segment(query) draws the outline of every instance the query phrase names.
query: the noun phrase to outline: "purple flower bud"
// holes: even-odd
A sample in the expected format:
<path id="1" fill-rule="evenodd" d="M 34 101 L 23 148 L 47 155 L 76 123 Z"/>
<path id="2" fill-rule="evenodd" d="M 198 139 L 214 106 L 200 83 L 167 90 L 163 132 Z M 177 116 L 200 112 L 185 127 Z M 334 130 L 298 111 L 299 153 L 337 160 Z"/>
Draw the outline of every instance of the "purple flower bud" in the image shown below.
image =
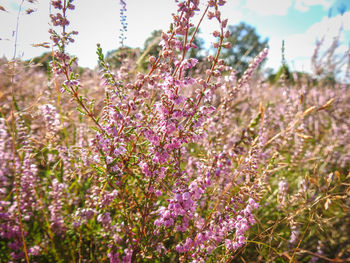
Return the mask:
<path id="1" fill-rule="evenodd" d="M 191 199 L 189 198 L 191 197 L 190 193 L 186 192 L 182 195 L 184 201 L 185 200 Z"/>

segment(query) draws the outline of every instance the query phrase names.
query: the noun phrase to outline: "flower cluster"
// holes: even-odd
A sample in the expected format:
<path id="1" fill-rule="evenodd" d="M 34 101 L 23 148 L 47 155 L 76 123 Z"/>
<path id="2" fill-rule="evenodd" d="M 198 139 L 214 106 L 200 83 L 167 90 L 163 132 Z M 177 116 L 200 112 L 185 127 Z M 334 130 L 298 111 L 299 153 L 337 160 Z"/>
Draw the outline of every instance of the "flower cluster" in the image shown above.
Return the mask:
<path id="1" fill-rule="evenodd" d="M 66 46 L 73 42 L 74 31 L 68 32 L 68 13 L 75 8 L 72 0 L 51 0 L 53 6 L 51 37 L 54 48 L 49 85 L 34 105 L 27 107 L 26 103 L 34 97 L 27 92 L 34 85 L 35 95 L 47 80 L 43 72 L 37 84 L 29 75 L 37 76 L 31 69 L 8 82 L 24 94 L 19 96 L 0 91 L 1 98 L 8 102 L 1 108 L 0 129 L 0 253 L 4 261 L 121 262 L 194 262 L 233 261 L 239 257 L 252 263 L 262 255 L 271 262 L 296 259 L 307 262 L 313 256 L 329 257 L 346 255 L 346 248 L 337 245 L 339 240 L 349 241 L 346 192 L 349 184 L 348 178 L 350 126 L 344 117 L 349 115 L 347 89 L 343 85 L 336 89 L 325 86 L 308 86 L 310 82 L 296 73 L 292 84 L 285 75 L 280 82 L 271 85 L 259 73 L 259 66 L 267 56 L 268 49 L 261 50 L 242 76 L 221 57 L 221 51 L 231 47 L 228 21 L 224 16 L 225 0 L 208 0 L 204 7 L 199 0 L 176 0 L 177 9 L 169 30 L 162 33 L 158 51 L 148 58 L 149 66 L 139 71 L 135 58 L 122 60 L 120 67 L 112 68 L 106 60 L 101 45 L 97 45 L 98 69 L 77 74 L 76 59 L 66 53 Z M 195 39 L 205 18 L 217 24 L 211 54 L 206 57 L 191 57 L 196 48 Z M 126 30 L 126 1 L 121 1 L 122 46 Z M 320 235 L 325 235 L 332 241 L 318 245 L 316 253 L 317 240 L 328 240 Z M 0 64 L 0 83 L 6 73 Z"/>
<path id="2" fill-rule="evenodd" d="M 127 23 L 126 16 L 125 14 L 127 10 L 126 6 L 126 2 L 124 0 L 120 0 L 120 6 L 121 4 L 120 13 L 120 17 L 121 27 L 120 31 L 121 35 L 119 36 L 120 40 L 120 43 L 122 47 L 124 46 L 124 42 L 126 38 L 125 32 L 126 34 L 127 30 Z"/>

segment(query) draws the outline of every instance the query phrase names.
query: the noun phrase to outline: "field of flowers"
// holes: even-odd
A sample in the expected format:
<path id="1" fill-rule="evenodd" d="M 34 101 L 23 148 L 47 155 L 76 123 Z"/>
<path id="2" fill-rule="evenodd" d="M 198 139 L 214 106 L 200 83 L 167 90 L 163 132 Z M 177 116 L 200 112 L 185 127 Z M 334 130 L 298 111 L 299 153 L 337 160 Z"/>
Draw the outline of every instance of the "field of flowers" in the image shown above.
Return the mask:
<path id="1" fill-rule="evenodd" d="M 150 56 L 147 71 L 139 71 L 134 60 L 125 58 L 119 68 L 111 68 L 105 60 L 101 46 L 97 45 L 98 70 L 79 70 L 74 57 L 66 53 L 66 47 L 74 42 L 77 32 L 68 30 L 67 13 L 74 12 L 73 0 L 51 0 L 54 11 L 51 15 L 53 27 L 50 31 L 53 49 L 50 72 L 43 71 L 38 66 L 16 60 L 0 61 L 0 262 L 308 262 L 350 262 L 350 90 L 348 85 L 305 74 L 284 74 L 272 85 L 259 71 L 259 66 L 268 55 L 268 49 L 262 50 L 241 76 L 219 57 L 221 50 L 232 47 L 228 42 L 227 19 L 221 16 L 220 10 L 225 7 L 225 0 L 209 0 L 205 10 L 199 10 L 199 0 L 181 0 L 170 31 L 161 33 L 161 50 L 158 56 Z M 215 53 L 202 61 L 189 57 L 190 50 L 196 48 L 193 41 L 200 24 L 191 24 L 195 12 L 217 24 Z M 322 62 L 315 50 L 314 68 L 323 68 Z"/>

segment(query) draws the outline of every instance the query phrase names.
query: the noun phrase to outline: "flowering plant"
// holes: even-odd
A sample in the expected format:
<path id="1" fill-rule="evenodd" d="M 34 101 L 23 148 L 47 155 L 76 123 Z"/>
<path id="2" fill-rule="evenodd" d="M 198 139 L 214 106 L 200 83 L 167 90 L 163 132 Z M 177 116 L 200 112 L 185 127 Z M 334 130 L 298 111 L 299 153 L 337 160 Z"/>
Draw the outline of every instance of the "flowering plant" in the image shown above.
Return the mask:
<path id="1" fill-rule="evenodd" d="M 276 96 L 275 105 L 269 105 L 263 97 L 270 92 L 264 83 L 254 81 L 253 77 L 259 65 L 267 57 L 268 49 L 262 50 L 239 79 L 231 68 L 219 56 L 222 49 L 232 47 L 226 40 L 230 34 L 227 28 L 228 20 L 221 16 L 226 0 L 209 0 L 204 10 L 200 10 L 199 0 L 177 1 L 178 9 L 169 32 L 162 32 L 161 51 L 157 57 L 149 56 L 149 72 L 136 72 L 134 63 L 126 60 L 118 70 L 112 70 L 105 60 L 101 46 L 97 46 L 99 69 L 100 85 L 90 85 L 85 76 L 79 76 L 75 68 L 77 60 L 66 52 L 67 45 L 74 42 L 75 31 L 67 31 L 69 24 L 67 13 L 75 8 L 72 0 L 51 0 L 56 13 L 50 15 L 53 27 L 50 31 L 53 47 L 49 90 L 34 114 L 12 95 L 13 109 L 4 108 L 4 113 L 12 111 L 13 119 L 0 118 L 1 180 L 0 254 L 9 261 L 102 262 L 179 262 L 232 261 L 246 250 L 249 260 L 255 260 L 253 249 L 258 249 L 260 258 L 265 255 L 273 261 L 294 259 L 311 221 L 321 224 L 324 217 L 336 214 L 339 221 L 346 216 L 337 207 L 349 208 L 344 196 L 347 177 L 348 155 L 342 153 L 348 146 L 341 144 L 332 144 L 333 150 L 337 149 L 343 159 L 329 158 L 328 137 L 317 133 L 321 131 L 334 136 L 349 128 L 348 124 L 338 127 L 338 117 L 349 111 L 344 107 L 335 112 L 328 111 L 338 94 L 327 90 L 318 102 L 313 87 L 307 88 L 304 80 L 299 80 L 303 88 L 290 89 L 285 82 L 273 88 L 281 91 L 282 97 Z M 210 65 L 204 72 L 195 70 L 198 66 L 198 60 L 188 57 L 189 50 L 196 48 L 193 41 L 205 16 L 218 24 L 218 30 L 214 31 L 216 53 L 207 57 L 203 65 Z M 291 235 L 289 242 L 278 244 L 280 235 L 274 235 L 273 230 L 286 222 L 290 224 L 281 229 L 281 236 Z M 300 171 L 303 177 L 297 186 L 289 187 L 289 180 Z M 122 19 L 126 30 L 125 18 L 126 2 L 122 1 L 123 6 Z M 202 16 L 196 25 L 192 21 L 197 12 Z M 73 100 L 77 110 L 78 114 L 71 113 Z M 324 162 L 324 170 L 316 168 L 320 162 Z M 327 180 L 327 187 L 315 187 Z M 21 86 L 21 82 L 12 80 L 12 85 Z M 98 90 L 88 90 L 89 86 L 99 86 Z M 318 140 L 320 148 L 316 147 L 312 137 Z M 326 127 L 328 121 L 334 124 L 332 128 Z M 93 91 L 99 95 L 92 100 Z M 297 246 L 293 247 L 297 239 L 301 238 Z M 308 254 L 299 256 L 311 259 Z M 318 211 L 323 204 L 326 209 Z M 268 234 L 272 239 L 268 245 Z"/>

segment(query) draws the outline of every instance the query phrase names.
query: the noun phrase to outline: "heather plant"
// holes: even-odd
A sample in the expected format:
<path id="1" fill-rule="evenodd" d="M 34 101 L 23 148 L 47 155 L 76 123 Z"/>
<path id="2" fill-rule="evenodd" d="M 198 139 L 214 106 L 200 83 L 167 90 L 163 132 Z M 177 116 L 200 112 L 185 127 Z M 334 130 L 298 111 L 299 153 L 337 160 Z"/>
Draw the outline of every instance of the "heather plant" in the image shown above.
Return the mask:
<path id="1" fill-rule="evenodd" d="M 66 52 L 67 46 L 73 43 L 78 32 L 71 29 L 68 18 L 75 6 L 72 0 L 52 0 L 52 27 L 50 31 L 53 49 L 49 77 L 35 67 L 12 61 L 1 66 L 1 107 L 0 130 L 0 259 L 5 262 L 292 262 L 346 262 L 349 258 L 349 134 L 349 90 L 347 85 L 314 85 L 305 77 L 293 76 L 294 82 L 287 82 L 284 75 L 275 85 L 270 85 L 257 70 L 268 54 L 268 49 L 260 50 L 241 75 L 219 58 L 222 50 L 230 48 L 228 22 L 221 14 L 225 0 L 209 0 L 204 10 L 200 10 L 198 0 L 176 1 L 178 5 L 170 30 L 161 34 L 160 53 L 149 57 L 148 71 L 138 71 L 137 58 L 123 59 L 119 68 L 110 68 L 101 46 L 97 44 L 98 71 L 87 71 L 78 75 L 77 59 Z M 189 55 L 195 49 L 194 40 L 203 19 L 209 19 L 219 27 L 213 33 L 215 54 L 207 56 L 201 63 Z M 127 28 L 125 13 L 128 1 L 121 1 L 122 44 Z M 195 25 L 193 19 L 198 12 L 200 19 Z"/>

